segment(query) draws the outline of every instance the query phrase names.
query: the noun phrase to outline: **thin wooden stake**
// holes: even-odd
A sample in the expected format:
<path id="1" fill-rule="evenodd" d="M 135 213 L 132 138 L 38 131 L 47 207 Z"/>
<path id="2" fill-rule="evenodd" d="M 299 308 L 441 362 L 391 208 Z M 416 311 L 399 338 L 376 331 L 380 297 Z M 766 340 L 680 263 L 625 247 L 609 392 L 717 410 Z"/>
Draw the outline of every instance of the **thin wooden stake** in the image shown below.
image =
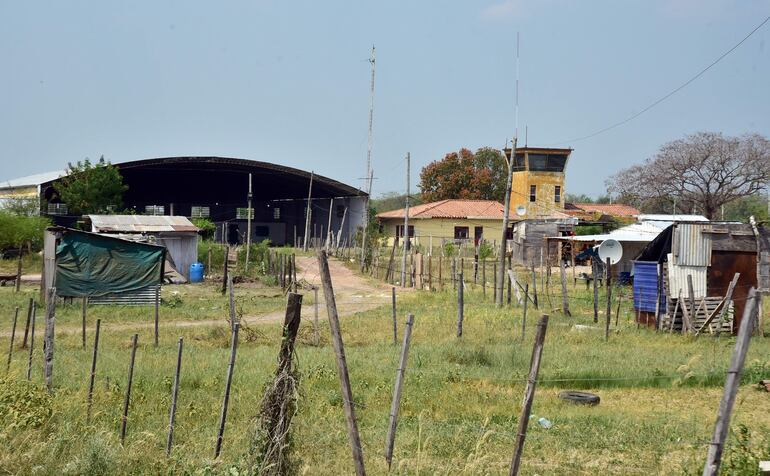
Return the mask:
<path id="1" fill-rule="evenodd" d="M 537 282 L 537 277 L 535 267 L 533 261 L 532 267 L 532 271 L 533 291 L 533 303 L 535 307 L 535 309 L 539 309 L 538 303 Z"/>
<path id="2" fill-rule="evenodd" d="M 414 315 L 410 313 L 408 315 L 405 327 L 403 344 L 400 358 L 399 367 L 396 372 L 396 379 L 390 413 L 389 426 L 386 444 L 386 453 L 385 457 L 390 470 L 392 461 L 399 409 L 402 391 L 404 376 L 406 368 L 412 329 L 414 319 Z"/>
<path id="3" fill-rule="evenodd" d="M 232 381 L 233 371 L 236 357 L 236 353 L 238 341 L 239 323 L 235 323 L 231 337 L 230 356 L 227 372 L 225 391 L 221 410 L 214 458 L 216 459 L 220 456 L 225 427 Z"/>
<path id="4" fill-rule="evenodd" d="M 228 297 L 229 311 L 229 316 L 231 332 L 233 332 L 236 321 L 236 315 L 234 295 L 234 289 L 232 280 L 232 276 L 228 276 L 228 285 L 229 293 Z"/>
<path id="5" fill-rule="evenodd" d="M 319 287 L 313 286 L 314 298 L 314 342 L 317 347 L 320 343 L 319 314 L 318 288 Z"/>
<path id="6" fill-rule="evenodd" d="M 156 288 L 155 292 L 154 313 L 154 346 L 157 348 L 159 344 L 159 315 L 160 297 L 160 293 L 161 287 L 159 283 Z"/>
<path id="7" fill-rule="evenodd" d="M 93 391 L 95 382 L 96 370 L 100 332 L 101 319 L 97 319 L 94 339 L 94 343 L 92 355 L 92 359 L 89 382 L 89 386 L 87 398 L 87 414 L 86 423 L 90 425 L 90 422 L 92 411 Z"/>
<path id="8" fill-rule="evenodd" d="M 20 290 L 21 281 L 22 273 L 22 257 L 23 247 L 21 244 L 18 249 L 18 257 L 17 274 L 15 282 L 15 291 L 17 294 Z"/>
<path id="9" fill-rule="evenodd" d="M 396 296 L 396 292 L 395 287 L 392 287 L 392 315 L 393 333 L 393 337 L 394 345 L 396 345 L 398 340 L 397 331 L 397 317 Z"/>
<path id="10" fill-rule="evenodd" d="M 28 341 L 28 337 L 31 321 L 33 314 L 33 310 L 36 304 L 33 298 L 29 298 L 27 314 L 27 318 L 24 331 L 24 335 L 22 344 L 21 348 L 26 348 Z"/>
<path id="11" fill-rule="evenodd" d="M 606 263 L 607 274 L 606 278 L 607 300 L 606 313 L 605 336 L 605 341 L 608 341 L 609 337 L 609 332 L 611 320 L 611 301 L 612 297 L 611 276 L 611 263 L 609 258 L 607 258 Z"/>
<path id="12" fill-rule="evenodd" d="M 565 268 L 564 261 L 560 259 L 560 273 L 561 279 L 562 301 L 562 310 L 565 316 L 571 317 L 571 313 L 569 309 L 569 306 L 567 290 L 567 281 Z"/>
<path id="13" fill-rule="evenodd" d="M 354 406 L 354 401 L 350 384 L 343 342 L 341 334 L 334 292 L 326 255 L 322 250 L 317 250 L 317 256 L 320 277 L 323 285 L 324 293 L 330 325 L 340 381 L 343 404 L 346 417 L 349 437 L 355 469 L 358 476 L 365 476 L 363 453 L 360 440 Z"/>
<path id="14" fill-rule="evenodd" d="M 724 319 L 727 313 L 732 297 L 735 287 L 740 276 L 740 273 L 735 273 L 733 279 L 728 287 L 728 290 L 725 299 L 725 303 L 719 318 L 717 326 L 716 334 L 719 339 Z"/>
<path id="15" fill-rule="evenodd" d="M 221 291 L 221 293 L 223 296 L 226 292 L 228 278 L 229 256 L 229 246 L 225 244 L 224 251 L 223 277 Z"/>
<path id="16" fill-rule="evenodd" d="M 82 299 L 82 348 L 85 348 L 86 344 L 86 326 L 87 312 L 88 298 L 84 296 Z"/>
<path id="17" fill-rule="evenodd" d="M 52 393 L 53 387 L 53 370 L 54 348 L 55 322 L 56 288 L 49 288 L 47 292 L 46 306 L 46 323 L 44 343 L 44 375 L 48 391 Z"/>
<path id="18" fill-rule="evenodd" d="M 713 436 L 708 450 L 706 462 L 703 471 L 703 476 L 716 476 L 719 472 L 725 442 L 727 438 L 731 416 L 741 378 L 741 374 L 750 342 L 757 303 L 757 291 L 752 287 L 749 292 L 738 334 L 734 351 L 731 361 L 730 369 L 728 370 L 722 397 L 719 408 Z"/>
<path id="19" fill-rule="evenodd" d="M 594 313 L 593 322 L 598 324 L 598 267 L 594 257 L 592 259 L 592 268 L 593 300 L 593 311 Z"/>
<path id="20" fill-rule="evenodd" d="M 128 375 L 128 379 L 121 421 L 121 430 L 120 435 L 121 445 L 123 445 L 125 440 L 126 431 L 132 385 L 136 351 L 137 347 L 138 334 L 134 334 L 132 337 L 132 343 Z"/>
<path id="21" fill-rule="evenodd" d="M 34 345 L 35 332 L 36 310 L 34 301 L 33 304 L 31 316 L 30 331 L 29 352 L 28 357 L 27 380 L 31 380 L 31 375 L 33 359 Z"/>
<path id="22" fill-rule="evenodd" d="M 456 334 L 458 338 L 462 336 L 463 330 L 464 308 L 464 288 L 463 273 L 462 268 L 459 273 L 459 278 L 457 290 L 457 332 Z"/>
<path id="23" fill-rule="evenodd" d="M 9 372 L 12 358 L 13 347 L 18 316 L 20 308 L 16 306 L 12 325 L 12 329 L 8 356 L 6 369 L 6 373 Z"/>
<path id="24" fill-rule="evenodd" d="M 528 300 L 525 295 L 523 302 L 522 325 L 521 338 L 522 343 L 525 337 L 526 329 L 526 324 L 527 310 Z M 525 282 L 525 294 L 528 294 L 528 290 L 529 284 Z"/>
<path id="25" fill-rule="evenodd" d="M 175 426 L 175 416 L 177 407 L 177 403 L 180 379 L 181 366 L 183 349 L 183 337 L 179 337 L 178 342 L 178 352 L 176 370 L 172 390 L 172 397 L 169 421 L 169 429 L 166 447 L 166 457 L 170 456 L 173 442 L 173 437 Z"/>
<path id="26" fill-rule="evenodd" d="M 532 355 L 529 375 L 525 392 L 524 402 L 519 419 L 515 445 L 509 476 L 515 476 L 518 474 L 528 426 L 536 385 L 544 343 L 548 321 L 548 315 L 543 315 L 538 322 L 535 340 Z"/>

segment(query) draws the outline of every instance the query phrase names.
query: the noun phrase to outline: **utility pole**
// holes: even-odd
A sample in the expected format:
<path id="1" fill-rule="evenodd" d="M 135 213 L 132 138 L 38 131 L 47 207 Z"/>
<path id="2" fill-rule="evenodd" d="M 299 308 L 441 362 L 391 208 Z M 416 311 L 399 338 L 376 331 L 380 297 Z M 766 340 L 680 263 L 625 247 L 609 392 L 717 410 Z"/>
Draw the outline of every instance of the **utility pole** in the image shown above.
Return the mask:
<path id="1" fill-rule="evenodd" d="M 366 246 L 366 235 L 369 219 L 369 196 L 371 193 L 372 180 L 373 176 L 371 164 L 371 159 L 373 144 L 373 119 L 374 103 L 375 81 L 375 48 L 373 44 L 369 61 L 371 66 L 370 93 L 370 103 L 368 123 L 368 140 L 366 170 L 366 182 L 367 194 L 364 205 L 364 223 L 363 227 L 361 249 L 360 269 L 362 273 L 365 268 Z"/>
<path id="2" fill-rule="evenodd" d="M 250 257 L 250 249 L 252 233 L 252 175 L 250 172 L 248 175 L 249 182 L 248 180 L 247 208 L 247 240 L 246 257 L 244 269 L 247 273 L 248 270 Z"/>
<path id="3" fill-rule="evenodd" d="M 512 185 L 512 165 L 515 158 L 518 135 L 518 113 L 519 91 L 519 34 L 517 31 L 516 64 L 515 105 L 515 131 L 512 143 L 511 154 L 510 158 L 505 157 L 507 165 L 507 173 L 502 233 L 500 248 L 498 259 L 499 260 L 495 286 L 496 291 L 495 298 L 497 307 L 502 307 L 503 303 L 503 285 L 505 278 L 505 257 L 507 250 L 507 233 L 509 221 L 510 204 L 510 200 Z"/>
<path id="4" fill-rule="evenodd" d="M 404 219 L 403 242 L 402 264 L 401 269 L 401 286 L 406 287 L 406 256 L 408 248 L 409 234 L 409 206 L 410 184 L 410 153 L 407 153 L 406 160 L 406 184 L 405 207 Z"/>
<path id="5" fill-rule="evenodd" d="M 311 206 L 312 188 L 314 175 L 314 171 L 311 171 L 309 188 L 307 204 L 306 215 L 304 236 L 303 245 L 303 251 L 308 251 L 308 237 L 310 228 L 311 214 Z"/>

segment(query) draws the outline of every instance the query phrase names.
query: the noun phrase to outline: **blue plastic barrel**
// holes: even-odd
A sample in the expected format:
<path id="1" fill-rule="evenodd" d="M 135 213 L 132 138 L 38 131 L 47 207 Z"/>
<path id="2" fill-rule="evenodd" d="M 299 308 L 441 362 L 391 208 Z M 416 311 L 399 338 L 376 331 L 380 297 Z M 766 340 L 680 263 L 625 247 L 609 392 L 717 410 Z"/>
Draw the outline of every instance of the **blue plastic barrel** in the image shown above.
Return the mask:
<path id="1" fill-rule="evenodd" d="M 204 273 L 204 264 L 197 262 L 191 264 L 189 269 L 190 281 L 192 283 L 198 283 L 203 281 Z"/>

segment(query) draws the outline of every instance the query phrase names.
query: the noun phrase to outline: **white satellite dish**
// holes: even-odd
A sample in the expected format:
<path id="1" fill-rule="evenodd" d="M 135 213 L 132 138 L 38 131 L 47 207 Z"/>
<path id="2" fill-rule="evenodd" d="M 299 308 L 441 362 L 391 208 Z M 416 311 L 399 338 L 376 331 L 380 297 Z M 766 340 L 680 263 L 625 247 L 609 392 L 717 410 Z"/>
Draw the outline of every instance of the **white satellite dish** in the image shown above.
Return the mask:
<path id="1" fill-rule="evenodd" d="M 522 205 L 518 205 L 520 206 L 517 206 L 516 211 L 517 215 L 521 216 L 525 216 L 526 214 L 526 207 Z"/>
<path id="2" fill-rule="evenodd" d="M 607 259 L 609 259 L 611 264 L 615 264 L 619 262 L 621 258 L 623 253 L 623 249 L 621 243 L 616 240 L 612 239 L 607 239 L 602 242 L 598 248 L 598 254 L 602 262 L 606 262 Z"/>

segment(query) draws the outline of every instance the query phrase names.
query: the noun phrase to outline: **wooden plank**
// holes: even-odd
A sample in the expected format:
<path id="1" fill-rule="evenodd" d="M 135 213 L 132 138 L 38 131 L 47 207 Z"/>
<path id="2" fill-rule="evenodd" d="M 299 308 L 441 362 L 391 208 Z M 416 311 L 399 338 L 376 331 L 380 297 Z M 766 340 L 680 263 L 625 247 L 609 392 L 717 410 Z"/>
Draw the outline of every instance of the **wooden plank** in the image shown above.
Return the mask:
<path id="1" fill-rule="evenodd" d="M 403 383 L 407 360 L 414 318 L 414 314 L 408 314 L 405 328 L 401 354 L 398 368 L 396 372 L 396 379 L 391 407 L 390 414 L 385 457 L 390 470 L 392 461 L 397 423 Z"/>

